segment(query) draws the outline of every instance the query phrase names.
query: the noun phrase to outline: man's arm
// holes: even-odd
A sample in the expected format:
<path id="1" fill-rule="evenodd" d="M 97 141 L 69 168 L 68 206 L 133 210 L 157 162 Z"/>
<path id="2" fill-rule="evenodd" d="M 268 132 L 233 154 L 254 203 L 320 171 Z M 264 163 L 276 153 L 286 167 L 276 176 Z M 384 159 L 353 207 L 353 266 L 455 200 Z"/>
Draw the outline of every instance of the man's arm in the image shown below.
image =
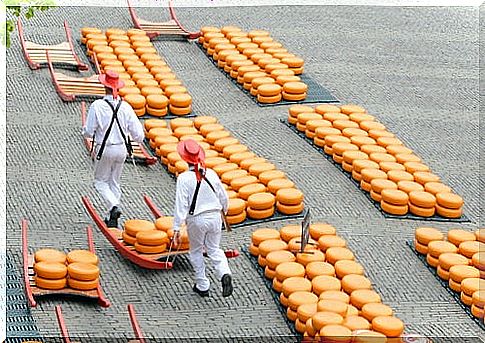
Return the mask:
<path id="1" fill-rule="evenodd" d="M 215 186 L 216 196 L 218 197 L 224 213 L 227 214 L 228 206 L 228 197 L 227 193 L 222 184 L 222 183 L 216 173 L 214 171 L 215 181 L 216 179 Z"/>
<path id="2" fill-rule="evenodd" d="M 188 198 L 187 190 L 181 178 L 178 178 L 177 181 L 176 189 L 175 208 L 174 213 L 173 228 L 174 232 L 180 231 L 180 228 L 185 221 L 189 211 Z"/>
<path id="3" fill-rule="evenodd" d="M 128 112 L 128 132 L 130 133 L 130 137 L 135 141 L 139 143 L 142 143 L 144 139 L 145 134 L 144 136 L 143 126 L 130 105 L 126 103 L 126 107 Z"/>
<path id="4" fill-rule="evenodd" d="M 97 123 L 95 104 L 93 103 L 90 107 L 88 111 L 88 113 L 85 125 L 82 129 L 82 134 L 85 138 L 89 138 L 93 137 L 96 130 L 98 126 L 98 121 Z"/>

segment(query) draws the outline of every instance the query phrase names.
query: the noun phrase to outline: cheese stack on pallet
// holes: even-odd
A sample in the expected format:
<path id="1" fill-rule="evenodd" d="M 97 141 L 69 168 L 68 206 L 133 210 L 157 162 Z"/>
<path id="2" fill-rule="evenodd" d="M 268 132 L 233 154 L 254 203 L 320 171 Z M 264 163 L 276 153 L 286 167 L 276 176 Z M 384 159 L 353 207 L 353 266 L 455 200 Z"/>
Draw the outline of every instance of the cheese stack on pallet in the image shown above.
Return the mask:
<path id="1" fill-rule="evenodd" d="M 66 263 L 67 257 L 65 253 L 54 249 L 46 248 L 48 249 L 41 249 L 35 252 L 34 257 L 35 262 L 33 267 L 34 269 L 35 275 L 34 279 L 36 286 L 40 288 L 53 290 L 66 288 L 67 282 L 67 270 Z"/>
<path id="2" fill-rule="evenodd" d="M 302 82 L 298 75 L 303 73 L 304 63 L 303 59 L 289 53 L 287 49 L 283 48 L 281 43 L 275 42 L 270 36 L 268 31 L 260 30 L 253 30 L 245 33 L 238 26 L 226 26 L 221 28 L 211 27 L 201 27 L 202 36 L 198 39 L 208 54 L 217 62 L 218 66 L 226 72 L 239 83 L 262 103 L 275 103 L 284 99 L 290 101 L 300 101 L 305 99 L 307 95 L 307 85 Z"/>
<path id="3" fill-rule="evenodd" d="M 287 317 L 294 322 L 296 330 L 311 339 L 318 338 L 330 341 L 336 336 L 340 336 L 338 342 L 351 342 L 353 337 L 369 336 L 376 339 L 384 340 L 388 337 L 398 337 L 402 335 L 404 324 L 398 318 L 394 317 L 392 308 L 382 303 L 381 297 L 372 288 L 370 280 L 364 276 L 364 267 L 356 261 L 353 253 L 346 246 L 346 241 L 337 235 L 334 227 L 325 223 L 312 223 L 309 228 L 311 238 L 309 244 L 304 249 L 304 253 L 300 253 L 301 225 L 288 225 L 281 228 L 280 232 L 267 228 L 255 230 L 252 235 L 250 253 L 254 256 L 258 256 L 258 263 L 265 268 L 265 277 L 272 280 L 274 290 L 280 294 L 279 298 L 282 305 L 287 308 Z M 476 302 L 481 304 L 478 296 Z"/>
<path id="4" fill-rule="evenodd" d="M 144 31 L 136 29 L 126 31 L 114 28 L 107 29 L 105 33 L 98 29 L 84 28 L 81 32 L 87 47 L 89 56 L 96 55 L 102 71 L 111 70 L 119 74 L 120 78 L 125 82 L 125 86 L 119 90 L 120 95 L 133 106 L 137 115 L 142 116 L 146 113 L 153 116 L 162 117 L 168 114 L 169 109 L 171 114 L 182 116 L 192 112 L 192 99 L 187 90 L 159 54 Z M 139 95 L 131 97 L 125 98 L 129 95 Z M 140 97 L 144 98 L 143 102 Z"/>
<path id="5" fill-rule="evenodd" d="M 99 275 L 100 273 L 98 265 L 99 261 L 95 254 L 86 250 L 75 250 L 68 253 L 67 258 L 68 265 L 67 268 L 69 278 L 67 280 L 69 287 L 79 290 L 91 290 L 96 289 L 99 283 Z"/>
<path id="6" fill-rule="evenodd" d="M 480 318 L 484 318 L 483 303 L 483 293 L 478 292 L 485 287 L 484 275 L 485 273 L 485 256 L 483 252 L 485 249 L 485 229 L 480 229 L 475 232 L 468 231 L 460 229 L 453 229 L 447 232 L 447 240 L 444 240 L 445 236 L 442 232 L 433 228 L 421 227 L 416 229 L 415 234 L 415 248 L 421 254 L 426 254 L 426 260 L 430 266 L 437 268 L 437 274 L 442 279 L 448 281 L 450 289 L 456 292 L 460 293 L 460 297 L 463 303 L 470 307 L 473 315 Z"/>
<path id="7" fill-rule="evenodd" d="M 439 177 L 431 172 L 429 167 L 422 163 L 421 159 L 416 155 L 399 140 L 361 106 L 353 105 L 343 105 L 339 106 L 326 104 L 314 107 L 303 105 L 294 105 L 289 108 L 288 122 L 296 127 L 298 131 L 302 132 L 326 153 L 358 182 L 363 190 L 370 193 L 371 198 L 380 204 L 383 211 L 396 215 L 405 215 L 409 212 L 419 217 L 431 217 L 437 214 L 446 218 L 458 218 L 462 216 L 464 200 L 458 195 L 453 193 L 452 189 L 441 182 Z"/>

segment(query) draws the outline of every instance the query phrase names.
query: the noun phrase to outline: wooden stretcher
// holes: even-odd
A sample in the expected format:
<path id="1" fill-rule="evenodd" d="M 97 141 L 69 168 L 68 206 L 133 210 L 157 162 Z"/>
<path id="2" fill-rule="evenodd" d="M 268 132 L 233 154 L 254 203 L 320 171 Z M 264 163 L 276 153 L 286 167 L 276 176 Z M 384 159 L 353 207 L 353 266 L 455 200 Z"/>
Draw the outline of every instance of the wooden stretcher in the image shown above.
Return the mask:
<path id="1" fill-rule="evenodd" d="M 131 143 L 133 150 L 133 157 L 127 157 L 126 162 L 131 163 L 134 161 L 136 164 L 151 165 L 155 164 L 157 162 L 157 158 L 153 156 L 145 149 L 144 145 L 133 141 Z M 90 154 L 92 159 L 94 160 L 95 156 L 93 152 L 93 144 L 94 138 L 83 138 L 85 146 Z M 86 120 L 86 104 L 83 100 L 81 103 L 81 118 L 82 126 L 84 127 Z"/>
<path id="2" fill-rule="evenodd" d="M 24 35 L 22 22 L 18 18 L 17 23 L 18 32 L 23 54 L 27 61 L 30 68 L 34 70 L 40 68 L 48 63 L 47 58 L 47 50 L 50 54 L 51 62 L 57 65 L 68 66 L 66 67 L 74 68 L 80 71 L 84 71 L 88 70 L 88 65 L 81 62 L 74 50 L 74 47 L 72 39 L 71 31 L 66 21 L 64 21 L 64 28 L 67 40 L 67 41 L 54 45 L 42 45 L 30 41 L 26 41 Z"/>
<path id="3" fill-rule="evenodd" d="M 89 77 L 72 77 L 62 73 L 55 71 L 53 65 L 51 57 L 51 51 L 46 51 L 47 62 L 53 83 L 61 99 L 65 101 L 74 101 L 78 97 L 99 98 L 106 95 L 105 88 L 98 79 L 98 74 L 95 74 Z"/>
<path id="4" fill-rule="evenodd" d="M 123 231 L 118 228 L 108 228 L 101 216 L 97 213 L 87 196 L 83 196 L 82 201 L 86 209 L 100 230 L 114 247 L 121 255 L 142 268 L 162 270 L 171 269 L 173 266 L 173 262 L 178 255 L 188 254 L 189 250 L 169 250 L 162 253 L 154 254 L 146 254 L 137 252 L 133 246 L 128 244 L 123 241 L 122 236 Z M 149 197 L 145 195 L 144 200 L 147 205 L 156 219 L 162 216 L 161 212 Z M 225 250 L 226 257 L 231 258 L 239 256 L 239 252 L 236 250 Z M 173 261 L 169 261 L 171 257 Z"/>
<path id="5" fill-rule="evenodd" d="M 28 222 L 25 218 L 21 221 L 22 237 L 22 249 L 24 282 L 29 305 L 34 308 L 37 304 L 35 298 L 38 298 L 46 296 L 72 296 L 79 297 L 83 299 L 88 299 L 97 300 L 102 307 L 109 307 L 111 302 L 105 297 L 101 287 L 100 281 L 96 289 L 87 291 L 73 289 L 67 286 L 65 288 L 58 290 L 51 290 L 39 288 L 35 285 L 33 265 L 34 263 L 34 255 L 28 253 L 28 240 L 27 238 Z M 95 252 L 92 234 L 92 229 L 88 225 L 87 230 L 87 235 L 88 247 L 91 252 Z"/>
<path id="6" fill-rule="evenodd" d="M 175 12 L 173 5 L 172 0 L 169 0 L 169 4 L 170 20 L 165 22 L 151 22 L 139 18 L 131 4 L 131 0 L 127 0 L 129 12 L 132 19 L 133 24 L 135 28 L 140 29 L 146 32 L 148 36 L 152 39 L 158 36 L 180 36 L 184 37 L 188 39 L 196 39 L 202 34 L 199 32 L 191 32 L 184 28 L 177 18 Z"/>
<path id="7" fill-rule="evenodd" d="M 145 340 L 140 328 L 133 305 L 128 303 L 128 311 L 134 334 L 135 334 L 135 339 L 128 342 L 129 343 L 145 343 Z M 60 305 L 55 306 L 56 314 L 62 338 L 64 343 L 70 343 L 72 342 L 62 313 L 62 309 Z"/>

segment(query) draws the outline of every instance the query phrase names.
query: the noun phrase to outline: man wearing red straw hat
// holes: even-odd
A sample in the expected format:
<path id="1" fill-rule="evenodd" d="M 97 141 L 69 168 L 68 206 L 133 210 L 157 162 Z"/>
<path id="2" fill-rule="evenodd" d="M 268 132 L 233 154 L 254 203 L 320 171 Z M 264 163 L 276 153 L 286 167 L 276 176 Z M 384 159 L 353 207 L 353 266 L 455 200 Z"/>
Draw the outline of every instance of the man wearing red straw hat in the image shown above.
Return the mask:
<path id="1" fill-rule="evenodd" d="M 203 253 L 205 249 L 214 266 L 217 278 L 222 284 L 222 293 L 224 297 L 230 296 L 233 291 L 231 272 L 224 252 L 220 247 L 222 223 L 221 210 L 226 214 L 228 207 L 228 197 L 217 174 L 212 169 L 206 169 L 204 164 L 205 153 L 202 147 L 194 140 L 190 139 L 180 142 L 177 146 L 177 150 L 182 159 L 189 164 L 189 170 L 179 175 L 177 179 L 174 220 L 173 225 L 175 245 L 178 245 L 181 224 L 186 223 L 190 246 L 189 256 L 196 275 L 196 282 L 193 287 L 193 291 L 203 297 L 209 296 L 210 283 L 205 273 L 205 266 Z"/>
<path id="2" fill-rule="evenodd" d="M 109 71 L 99 75 L 99 81 L 105 86 L 106 96 L 93 102 L 89 109 L 86 124 L 83 128 L 83 135 L 87 138 L 94 137 L 95 152 L 96 156 L 94 171 L 94 186 L 107 204 L 109 212 L 105 222 L 108 227 L 117 227 L 119 218 L 121 214 L 120 205 L 121 192 L 120 179 L 127 152 L 131 155 L 131 145 L 130 138 L 140 143 L 144 140 L 143 127 L 130 105 L 118 96 L 118 89 L 123 87 L 124 83 L 116 72 Z"/>

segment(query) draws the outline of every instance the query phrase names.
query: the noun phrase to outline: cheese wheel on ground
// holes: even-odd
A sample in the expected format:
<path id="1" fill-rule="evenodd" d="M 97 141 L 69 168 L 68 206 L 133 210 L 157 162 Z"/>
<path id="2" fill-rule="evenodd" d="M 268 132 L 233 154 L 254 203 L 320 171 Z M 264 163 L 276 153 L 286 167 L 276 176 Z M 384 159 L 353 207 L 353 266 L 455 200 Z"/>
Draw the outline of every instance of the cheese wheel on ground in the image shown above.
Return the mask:
<path id="1" fill-rule="evenodd" d="M 38 276 L 34 276 L 34 280 L 36 287 L 44 289 L 55 290 L 66 288 L 67 280 L 66 278 L 56 279 L 46 279 Z"/>
<path id="2" fill-rule="evenodd" d="M 278 251 L 273 251 L 267 254 L 266 256 L 267 266 L 272 269 L 275 270 L 278 265 L 285 262 L 292 262 L 296 261 L 296 256 L 295 258 L 294 254 L 289 251 L 285 250 L 282 250 Z"/>
<path id="3" fill-rule="evenodd" d="M 359 263 L 349 259 L 345 260 L 339 260 L 334 263 L 334 265 L 337 277 L 341 279 L 345 276 L 348 275 L 353 274 L 360 275 L 364 275 L 364 270 L 363 266 Z"/>
<path id="4" fill-rule="evenodd" d="M 319 331 L 324 327 L 328 325 L 339 325 L 343 323 L 344 319 L 342 316 L 336 313 L 330 312 L 317 312 L 317 313 L 313 315 L 311 319 L 312 320 L 313 328 L 318 331 Z"/>
<path id="5" fill-rule="evenodd" d="M 236 191 L 239 192 L 240 189 L 245 186 L 252 185 L 260 185 L 264 188 L 262 192 L 265 192 L 265 186 L 259 183 L 257 177 L 251 175 L 247 175 L 241 177 L 232 179 L 230 183 L 231 188 Z M 245 200 L 247 200 L 250 195 L 255 194 L 253 193 L 247 196 Z M 268 207 L 264 208 L 259 208 L 262 209 L 267 209 Z"/>
<path id="6" fill-rule="evenodd" d="M 382 334 L 382 333 L 370 330 L 359 330 L 355 332 L 353 332 L 353 343 L 384 343 L 388 342 L 386 335 Z"/>
<path id="7" fill-rule="evenodd" d="M 317 303 L 308 303 L 298 306 L 296 313 L 297 311 L 298 320 L 301 322 L 306 323 L 316 312 L 317 314 Z"/>
<path id="8" fill-rule="evenodd" d="M 472 304 L 477 307 L 481 309 L 483 309 L 485 305 L 485 290 L 478 290 L 480 291 L 475 291 L 472 295 Z"/>
<path id="9" fill-rule="evenodd" d="M 429 248 L 428 250 L 428 254 L 426 256 L 426 260 L 428 264 L 434 268 L 437 268 L 439 266 L 439 262 L 438 258 L 434 257 L 433 256 L 429 254 Z"/>
<path id="10" fill-rule="evenodd" d="M 351 274 L 344 276 L 341 281 L 342 288 L 346 293 L 351 294 L 353 291 L 361 289 L 371 289 L 372 285 L 369 279 L 366 277 L 362 275 L 354 274 Z"/>
<path id="11" fill-rule="evenodd" d="M 302 265 L 306 267 L 309 263 L 314 262 L 323 262 L 325 261 L 325 257 L 324 253 L 318 250 L 313 249 L 309 251 L 301 253 L 297 253 L 297 262 L 302 264 Z"/>
<path id="12" fill-rule="evenodd" d="M 344 302 L 338 300 L 330 299 L 326 299 L 322 300 L 319 300 L 317 304 L 317 308 L 318 312 L 333 312 L 345 317 L 347 312 L 348 304 Z"/>
<path id="13" fill-rule="evenodd" d="M 293 276 L 295 277 L 290 277 L 285 279 L 282 283 L 282 294 L 287 297 L 290 297 L 290 295 L 296 292 L 311 292 L 312 288 L 312 286 L 311 281 L 301 276 Z M 316 304 L 317 302 L 318 301 L 314 301 L 310 303 L 312 303 Z"/>
<path id="14" fill-rule="evenodd" d="M 392 189 L 397 190 L 398 188 L 397 184 L 395 182 L 385 179 L 374 179 L 370 182 L 372 190 L 378 194 L 380 194 L 383 190 L 388 189 Z"/>
<path id="15" fill-rule="evenodd" d="M 445 218 L 459 218 L 462 216 L 463 210 L 462 208 L 456 209 L 451 209 L 443 207 L 437 204 L 435 207 L 436 211 L 437 214 Z"/>
<path id="16" fill-rule="evenodd" d="M 473 255 L 471 261 L 472 261 L 472 265 L 482 271 L 485 271 L 485 252 L 481 251 L 483 252 L 478 252 Z"/>
<path id="17" fill-rule="evenodd" d="M 270 193 L 257 193 L 249 196 L 247 202 L 248 207 L 249 207 L 254 210 L 266 210 L 273 207 L 275 203 L 275 196 Z"/>
<path id="18" fill-rule="evenodd" d="M 398 188 L 398 189 L 403 191 L 409 194 L 414 191 L 424 192 L 424 187 L 420 184 L 416 182 L 412 181 L 402 180 L 397 182 Z"/>
<path id="19" fill-rule="evenodd" d="M 404 330 L 404 326 L 403 322 L 399 319 L 395 317 L 391 316 L 376 316 L 372 321 L 372 329 L 389 337 L 397 337 L 401 336 L 401 335 Z"/>
<path id="20" fill-rule="evenodd" d="M 286 215 L 294 215 L 300 213 L 304 210 L 304 205 L 305 204 L 301 203 L 298 205 L 286 205 L 279 203 L 281 202 L 276 202 L 276 207 L 278 211 L 279 212 Z"/>
<path id="21" fill-rule="evenodd" d="M 296 185 L 293 182 L 287 179 L 276 179 L 269 181 L 267 185 L 268 190 L 273 194 L 275 194 L 281 189 L 285 189 L 292 188 Z"/>
<path id="22" fill-rule="evenodd" d="M 130 104 L 134 109 L 137 109 L 144 108 L 146 104 L 146 100 L 145 97 L 139 94 L 127 94 L 124 98 L 124 100 Z"/>
<path id="23" fill-rule="evenodd" d="M 381 298 L 379 294 L 373 290 L 369 289 L 360 289 L 353 291 L 350 295 L 350 300 L 351 304 L 360 310 L 365 305 L 371 303 L 381 303 Z"/>
<path id="24" fill-rule="evenodd" d="M 472 259 L 473 255 L 481 251 L 485 251 L 485 244 L 477 241 L 466 241 L 459 244 L 459 253 L 464 256 L 470 259 Z"/>
<path id="25" fill-rule="evenodd" d="M 434 208 L 436 204 L 436 200 L 435 196 L 430 193 L 422 191 L 413 191 L 409 193 L 409 200 L 412 204 L 420 207 L 429 208 Z"/>
<path id="26" fill-rule="evenodd" d="M 460 288 L 462 292 L 469 296 L 472 296 L 474 292 L 485 289 L 485 279 L 477 278 L 465 278 L 461 283 Z"/>
<path id="27" fill-rule="evenodd" d="M 427 246 L 431 241 L 442 241 L 444 238 L 444 234 L 440 231 L 437 229 L 429 227 L 418 227 L 415 231 L 415 236 L 418 242 L 422 244 Z"/>
<path id="28" fill-rule="evenodd" d="M 415 248 L 417 252 L 423 255 L 427 255 L 428 253 L 428 248 L 427 246 L 420 243 L 415 239 L 414 238 L 413 243 Z"/>
<path id="29" fill-rule="evenodd" d="M 320 249 L 325 252 L 330 248 L 333 247 L 346 247 L 346 243 L 345 239 L 335 235 L 322 235 L 318 240 L 318 244 Z"/>
<path id="30" fill-rule="evenodd" d="M 329 263 L 334 264 L 338 261 L 343 260 L 352 260 L 354 259 L 354 255 L 351 250 L 348 249 L 344 247 L 330 247 L 325 251 L 325 255 L 326 259 Z"/>
<path id="31" fill-rule="evenodd" d="M 301 235 L 301 226 L 299 225 L 286 225 L 281 228 L 280 231 L 281 238 L 288 243 L 291 239 L 302 236 Z"/>
<path id="32" fill-rule="evenodd" d="M 453 244 L 449 242 L 445 241 L 432 241 L 428 243 L 429 254 L 434 257 L 437 258 L 443 253 L 456 253 L 458 252 L 458 248 Z"/>
<path id="33" fill-rule="evenodd" d="M 56 262 L 43 261 L 34 263 L 34 271 L 37 276 L 44 279 L 54 280 L 55 279 L 62 279 L 66 277 L 67 273 L 67 268 L 64 263 Z"/>
<path id="34" fill-rule="evenodd" d="M 67 268 L 68 273 L 69 277 L 77 280 L 84 281 L 91 281 L 97 279 L 99 276 L 99 269 L 96 265 L 88 263 L 75 262 L 69 264 Z"/>
<path id="35" fill-rule="evenodd" d="M 315 294 L 320 295 L 322 292 L 327 291 L 333 290 L 334 291 L 340 291 L 341 289 L 341 284 L 340 280 L 335 277 L 328 275 L 320 275 L 315 277 L 311 280 L 312 284 L 312 289 Z"/>
<path id="36" fill-rule="evenodd" d="M 274 270 L 270 269 L 266 264 L 264 272 L 265 277 L 271 280 L 273 280 L 274 279 L 276 275 Z"/>
<path id="37" fill-rule="evenodd" d="M 471 311 L 472 315 L 478 318 L 479 318 L 483 319 L 485 316 L 485 312 L 483 308 L 480 308 L 474 305 L 471 306 Z"/>
<path id="38" fill-rule="evenodd" d="M 227 214 L 233 216 L 231 215 L 235 215 L 239 214 L 245 210 L 246 206 L 246 204 L 244 200 L 237 198 L 233 199 L 229 199 L 228 211 Z"/>
<path id="39" fill-rule="evenodd" d="M 440 182 L 428 182 L 424 185 L 424 189 L 428 192 L 434 195 L 435 195 L 439 193 L 452 193 L 452 189 L 449 187 Z"/>
<path id="40" fill-rule="evenodd" d="M 461 265 L 468 266 L 469 263 L 468 258 L 460 254 L 456 253 L 443 253 L 438 257 L 440 267 L 448 272 L 451 267 L 452 267 L 456 265 Z"/>
<path id="41" fill-rule="evenodd" d="M 88 250 L 72 250 L 74 251 L 70 251 L 67 255 L 67 260 L 68 264 L 77 262 L 88 263 L 92 264 L 97 265 L 99 261 L 98 257 L 95 254 Z"/>
<path id="42" fill-rule="evenodd" d="M 276 200 L 282 204 L 285 205 L 298 205 L 303 202 L 303 194 L 300 190 L 293 188 L 289 188 L 285 189 L 281 189 L 277 191 L 276 196 Z"/>
<path id="43" fill-rule="evenodd" d="M 216 165 L 212 168 L 218 175 L 219 177 L 226 172 L 239 169 L 238 165 L 234 163 L 224 163 Z"/>
<path id="44" fill-rule="evenodd" d="M 306 265 L 306 276 L 311 280 L 316 277 L 322 275 L 335 276 L 335 270 L 333 266 L 329 263 L 320 261 L 321 262 L 311 262 Z"/>
<path id="45" fill-rule="evenodd" d="M 271 252 L 273 251 L 286 250 L 288 246 L 287 247 L 287 243 L 279 239 L 278 240 L 274 239 L 270 239 L 272 240 L 266 240 L 260 243 L 258 247 L 258 249 L 260 256 L 265 257 Z"/>
<path id="46" fill-rule="evenodd" d="M 299 237 L 295 237 L 288 242 L 288 249 L 291 251 L 296 252 L 300 252 L 301 250 L 301 236 L 297 236 Z M 309 239 L 308 244 L 305 246 L 303 251 L 307 252 L 311 250 L 318 250 L 317 245 L 316 247 L 317 242 L 311 239 Z"/>
<path id="47" fill-rule="evenodd" d="M 360 316 L 355 315 L 353 316 L 349 316 L 345 317 L 344 322 L 341 324 L 348 328 L 352 331 L 361 330 L 368 330 L 371 328 L 371 324 L 364 318 Z"/>
<path id="48" fill-rule="evenodd" d="M 153 246 L 158 246 L 164 244 L 168 244 L 169 242 L 168 236 L 164 231 L 158 230 L 149 230 L 147 231 L 142 231 L 137 233 L 136 240 L 139 244 Z"/>
<path id="49" fill-rule="evenodd" d="M 448 241 L 453 244 L 457 246 L 458 246 L 462 243 L 468 241 L 474 241 L 476 240 L 476 236 L 473 232 L 461 229 L 453 229 L 448 231 L 447 236 Z"/>
<path id="50" fill-rule="evenodd" d="M 247 215 L 245 210 L 239 214 L 235 215 L 228 215 L 226 216 L 229 223 L 230 224 L 237 224 L 241 223 L 245 220 Z"/>
<path id="51" fill-rule="evenodd" d="M 266 240 L 275 239 L 280 239 L 280 234 L 278 230 L 274 229 L 266 228 L 261 228 L 263 229 L 258 229 L 253 232 L 251 236 L 252 243 L 257 247 L 262 242 Z M 270 267 L 274 270 L 276 268 Z"/>
<path id="52" fill-rule="evenodd" d="M 64 252 L 55 249 L 45 248 L 46 249 L 41 249 L 36 251 L 34 255 L 34 260 L 36 263 L 39 262 L 55 262 L 65 264 L 67 256 Z"/>
<path id="53" fill-rule="evenodd" d="M 163 253 L 165 250 L 166 252 L 167 244 L 157 245 L 155 245 L 157 246 L 140 244 L 141 243 L 137 242 L 134 244 L 136 252 L 147 254 L 152 254 Z"/>
<path id="54" fill-rule="evenodd" d="M 336 233 L 336 229 L 332 225 L 324 223 L 313 223 L 309 225 L 309 229 L 310 235 L 313 239 L 318 240 L 321 236 L 326 235 L 335 235 Z"/>
<path id="55" fill-rule="evenodd" d="M 395 205 L 407 205 L 409 199 L 408 195 L 404 192 L 396 189 L 385 189 L 381 191 L 382 200 L 390 204 Z"/>
<path id="56" fill-rule="evenodd" d="M 365 318 L 371 322 L 374 318 L 382 316 L 389 316 L 389 317 L 393 315 L 393 311 L 392 308 L 387 305 L 380 303 L 367 303 L 362 307 L 361 311 L 361 315 Z"/>
<path id="57" fill-rule="evenodd" d="M 471 278 L 478 278 L 480 277 L 480 273 L 478 269 L 472 266 L 466 265 L 454 265 L 456 266 L 452 266 L 449 270 L 450 276 L 451 279 L 457 283 L 461 283 L 464 279 Z"/>
<path id="58" fill-rule="evenodd" d="M 296 262 L 284 262 L 280 264 L 275 268 L 276 276 L 277 280 L 281 282 L 282 282 L 288 278 L 297 276 L 300 277 L 304 277 L 305 273 L 305 268 L 300 264 Z"/>

